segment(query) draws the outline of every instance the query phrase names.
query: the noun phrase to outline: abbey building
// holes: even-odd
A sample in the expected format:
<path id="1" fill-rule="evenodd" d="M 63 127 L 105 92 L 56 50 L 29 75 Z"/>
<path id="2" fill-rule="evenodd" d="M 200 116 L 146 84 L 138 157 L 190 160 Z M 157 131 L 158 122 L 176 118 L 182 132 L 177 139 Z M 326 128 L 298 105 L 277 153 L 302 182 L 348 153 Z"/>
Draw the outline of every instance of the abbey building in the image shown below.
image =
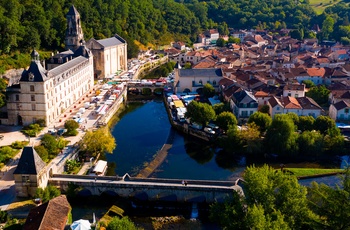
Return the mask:
<path id="1" fill-rule="evenodd" d="M 1 123 L 11 125 L 27 125 L 31 124 L 39 119 L 44 119 L 47 126 L 51 125 L 54 121 L 61 114 L 77 100 L 87 92 L 93 88 L 94 82 L 93 54 L 85 45 L 81 24 L 80 15 L 73 5 L 67 15 L 67 27 L 65 44 L 68 51 L 56 54 L 44 63 L 41 63 L 38 52 L 34 50 L 31 54 L 32 60 L 28 69 L 24 71 L 18 83 L 11 86 L 7 89 L 8 97 L 7 107 L 8 119 L 1 118 Z"/>

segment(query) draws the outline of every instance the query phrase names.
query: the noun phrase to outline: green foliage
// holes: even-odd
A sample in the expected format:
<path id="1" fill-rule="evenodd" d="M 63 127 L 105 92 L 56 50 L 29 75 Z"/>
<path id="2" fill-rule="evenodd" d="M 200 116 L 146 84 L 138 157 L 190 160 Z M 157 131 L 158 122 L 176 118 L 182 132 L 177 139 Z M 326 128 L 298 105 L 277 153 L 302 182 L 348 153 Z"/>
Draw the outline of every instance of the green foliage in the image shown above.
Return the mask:
<path id="1" fill-rule="evenodd" d="M 13 158 L 18 151 L 19 150 L 12 149 L 12 148 L 8 146 L 4 146 L 0 148 L 0 163 L 6 163 L 8 160 Z"/>
<path id="2" fill-rule="evenodd" d="M 222 129 L 226 131 L 227 131 L 230 126 L 236 126 L 237 124 L 237 120 L 235 116 L 232 112 L 226 112 L 226 111 L 219 114 L 216 119 L 216 124 Z"/>
<path id="3" fill-rule="evenodd" d="M 305 84 L 306 88 L 309 88 L 307 89 L 314 87 L 315 87 L 315 85 L 313 81 L 309 80 L 305 80 L 304 79 L 303 84 Z"/>
<path id="4" fill-rule="evenodd" d="M 306 94 L 306 96 L 311 98 L 315 100 L 318 104 L 322 106 L 323 105 L 327 104 L 328 100 L 328 98 L 330 91 L 323 85 L 319 85 L 321 86 L 312 87 Z"/>
<path id="5" fill-rule="evenodd" d="M 259 112 L 269 114 L 269 106 L 267 105 L 263 105 L 259 110 Z"/>
<path id="6" fill-rule="evenodd" d="M 326 134 L 328 130 L 336 127 L 335 121 L 329 117 L 327 116 L 322 116 L 322 115 L 317 117 L 314 124 L 314 128 L 319 131 L 320 131 L 321 134 Z"/>
<path id="7" fill-rule="evenodd" d="M 133 222 L 127 217 L 120 218 L 116 216 L 112 218 L 112 219 L 109 223 L 107 227 L 107 230 L 136 230 L 137 228 Z"/>
<path id="8" fill-rule="evenodd" d="M 31 137 L 36 137 L 39 132 L 43 129 L 39 124 L 30 124 L 29 126 L 25 126 L 21 131 L 25 134 Z"/>
<path id="9" fill-rule="evenodd" d="M 59 196 L 61 194 L 60 190 L 55 187 L 51 185 L 48 185 L 45 189 L 39 188 L 37 188 L 35 196 L 35 198 L 39 198 L 41 199 L 43 203 L 47 202 L 52 199 Z"/>
<path id="10" fill-rule="evenodd" d="M 314 125 L 315 121 L 314 117 L 310 116 L 301 116 L 299 117 L 298 130 L 299 130 L 303 132 L 304 131 L 310 131 L 314 130 Z"/>
<path id="11" fill-rule="evenodd" d="M 13 149 L 20 149 L 24 148 L 25 145 L 26 147 L 27 143 L 26 141 L 16 141 L 12 143 L 11 146 Z"/>
<path id="12" fill-rule="evenodd" d="M 45 147 L 41 145 L 33 147 L 35 148 L 35 150 L 44 162 L 47 162 L 45 163 L 49 162 L 50 158 L 49 160 L 49 154 Z"/>
<path id="13" fill-rule="evenodd" d="M 5 223 L 9 218 L 9 216 L 7 212 L 2 210 L 0 210 L 0 223 Z"/>
<path id="14" fill-rule="evenodd" d="M 255 123 L 258 127 L 260 132 L 263 133 L 264 133 L 271 124 L 272 123 L 272 119 L 268 114 L 260 112 L 255 112 L 250 116 L 248 120 L 248 124 L 253 123 Z"/>
<path id="15" fill-rule="evenodd" d="M 77 129 L 79 128 L 79 123 L 74 120 L 70 119 L 65 122 L 64 126 L 67 130 L 68 131 L 63 134 L 65 136 L 76 136 L 78 133 Z"/>
<path id="16" fill-rule="evenodd" d="M 322 136 L 319 132 L 313 131 L 304 131 L 298 138 L 298 143 L 300 154 L 301 155 L 305 155 L 318 156 L 322 155 L 323 151 L 323 143 L 324 145 L 323 138 L 323 134 Z"/>
<path id="17" fill-rule="evenodd" d="M 191 69 L 192 67 L 191 63 L 190 62 L 186 62 L 184 66 L 184 69 Z"/>
<path id="18" fill-rule="evenodd" d="M 216 42 L 216 45 L 219 47 L 224 47 L 226 45 L 226 41 L 222 38 L 218 38 Z"/>
<path id="19" fill-rule="evenodd" d="M 81 163 L 76 160 L 67 160 L 66 163 L 66 171 L 69 175 L 70 174 L 74 172 L 76 173 L 76 171 L 80 169 Z"/>
<path id="20" fill-rule="evenodd" d="M 41 145 L 45 147 L 45 148 L 48 152 L 49 155 L 54 155 L 58 153 L 59 151 L 56 138 L 53 135 L 49 134 L 44 134 L 41 140 Z"/>
<path id="21" fill-rule="evenodd" d="M 207 98 L 213 97 L 215 94 L 215 90 L 213 86 L 211 84 L 207 83 L 203 86 L 203 95 Z"/>
<path id="22" fill-rule="evenodd" d="M 291 118 L 286 114 L 276 114 L 270 126 L 267 131 L 265 139 L 266 144 L 271 152 L 282 155 L 292 155 L 296 153 L 297 147 L 296 143 L 297 135 L 294 131 L 295 131 L 295 126 Z"/>
<path id="23" fill-rule="evenodd" d="M 188 118 L 190 118 L 191 122 L 194 122 L 202 125 L 203 126 L 207 125 L 210 120 L 214 120 L 215 116 L 215 112 L 213 108 L 209 104 L 198 102 L 193 100 L 187 107 L 187 112 L 185 113 L 185 117 Z"/>
<path id="24" fill-rule="evenodd" d="M 107 127 L 102 127 L 104 128 L 100 128 L 95 131 L 87 131 L 82 140 L 80 143 L 80 146 L 83 151 L 86 151 L 92 154 L 92 156 L 96 156 L 100 153 L 112 153 L 113 151 L 116 147 L 116 141 Z"/>
<path id="25" fill-rule="evenodd" d="M 221 103 L 223 102 L 215 104 L 214 103 L 213 108 L 215 112 L 217 116 L 218 115 L 223 112 L 227 111 L 228 112 L 230 111 L 230 107 L 229 103 Z"/>

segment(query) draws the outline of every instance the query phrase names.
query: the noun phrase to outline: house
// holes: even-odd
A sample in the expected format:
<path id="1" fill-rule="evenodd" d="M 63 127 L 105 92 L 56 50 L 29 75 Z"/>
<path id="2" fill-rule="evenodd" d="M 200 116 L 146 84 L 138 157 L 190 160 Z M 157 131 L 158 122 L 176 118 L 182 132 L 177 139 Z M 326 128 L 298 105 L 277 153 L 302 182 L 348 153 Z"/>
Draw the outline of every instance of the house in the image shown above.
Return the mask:
<path id="1" fill-rule="evenodd" d="M 261 90 L 260 90 L 254 93 L 255 98 L 258 100 L 258 106 L 260 107 L 264 105 L 267 105 L 269 98 L 270 100 L 271 95 L 268 93 Z"/>
<path id="2" fill-rule="evenodd" d="M 288 96 L 297 98 L 300 97 L 304 97 L 305 95 L 305 84 L 286 84 L 283 88 L 283 96 L 286 97 Z"/>
<path id="3" fill-rule="evenodd" d="M 257 111 L 258 107 L 258 101 L 252 93 L 246 90 L 242 90 L 233 94 L 231 99 L 230 102 L 230 107 L 237 118 L 240 122 L 246 122 L 250 115 Z"/>
<path id="4" fill-rule="evenodd" d="M 67 221 L 71 211 L 71 207 L 65 195 L 61 195 L 54 198 L 47 202 L 36 207 L 31 209 L 29 213 L 23 226 L 23 230 L 47 230 L 51 229 L 58 230 L 62 230 L 66 229 Z"/>
<path id="5" fill-rule="evenodd" d="M 183 42 L 177 41 L 179 42 L 174 42 L 172 45 L 173 47 L 179 50 L 181 50 L 181 51 L 186 49 L 185 43 Z"/>
<path id="6" fill-rule="evenodd" d="M 174 86 L 175 92 L 200 92 L 205 84 L 207 83 L 211 84 L 218 92 L 218 82 L 222 79 L 223 75 L 221 69 L 212 68 L 206 69 L 183 69 L 175 68 L 175 73 Z"/>
<path id="7" fill-rule="evenodd" d="M 86 45 L 91 51 L 94 56 L 94 72 L 95 78 L 103 79 L 115 74 L 118 72 L 128 71 L 127 64 L 127 42 L 117 34 L 110 38 L 103 39 L 99 40 L 96 40 L 93 38 L 88 41 Z"/>
<path id="8" fill-rule="evenodd" d="M 47 187 L 48 176 L 45 170 L 46 165 L 44 161 L 40 157 L 32 146 L 24 147 L 16 169 L 13 174 L 15 183 L 15 188 L 17 196 L 22 197 L 34 196 L 37 188 L 43 187 Z"/>
<path id="9" fill-rule="evenodd" d="M 210 39 L 210 43 L 212 44 L 216 44 L 216 40 L 217 41 L 219 37 L 219 33 L 217 29 L 208 29 L 210 30 L 206 30 L 204 33 L 204 34 L 206 37 L 206 38 Z"/>
<path id="10" fill-rule="evenodd" d="M 269 111 L 270 115 L 273 117 L 277 114 L 295 113 L 299 116 L 312 116 L 315 118 L 321 115 L 322 109 L 314 100 L 308 97 L 300 97 L 296 98 L 288 96 L 276 97 L 274 96 L 269 99 L 268 104 L 270 108 Z"/>
<path id="11" fill-rule="evenodd" d="M 336 104 L 338 102 L 343 101 L 347 101 L 345 102 L 350 103 L 350 90 L 348 89 L 340 89 L 336 90 L 331 90 L 330 94 L 329 95 L 329 102 L 332 104 Z"/>
<path id="12" fill-rule="evenodd" d="M 342 100 L 334 104 L 331 104 L 329 108 L 329 115 L 333 120 L 338 121 L 350 121 L 350 103 L 349 103 L 346 101 Z"/>

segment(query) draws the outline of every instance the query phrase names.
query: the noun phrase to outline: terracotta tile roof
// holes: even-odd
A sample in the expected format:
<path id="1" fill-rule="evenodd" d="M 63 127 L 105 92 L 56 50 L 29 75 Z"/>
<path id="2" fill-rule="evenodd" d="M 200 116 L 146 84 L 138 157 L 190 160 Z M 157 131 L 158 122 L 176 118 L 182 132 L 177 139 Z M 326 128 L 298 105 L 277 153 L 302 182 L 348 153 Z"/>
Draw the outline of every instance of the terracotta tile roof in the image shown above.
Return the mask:
<path id="1" fill-rule="evenodd" d="M 62 195 L 52 199 L 48 202 L 41 205 L 30 210 L 25 223 L 22 230 L 61 230 L 65 229 L 68 217 L 69 211 L 70 213 L 71 208 L 69 204 L 65 195 Z"/>
<path id="2" fill-rule="evenodd" d="M 306 70 L 309 75 L 309 76 L 313 77 L 317 77 L 318 76 L 322 77 L 324 76 L 326 71 L 325 70 L 324 68 L 307 68 Z"/>
<path id="3" fill-rule="evenodd" d="M 301 105 L 299 103 L 296 99 L 297 98 L 286 96 L 288 97 L 282 97 L 281 99 L 282 105 L 285 107 L 283 108 L 290 109 L 302 109 Z"/>
<path id="4" fill-rule="evenodd" d="M 263 91 L 259 90 L 260 91 L 257 91 L 254 95 L 256 98 L 261 97 L 265 97 L 269 96 L 269 94 Z"/>

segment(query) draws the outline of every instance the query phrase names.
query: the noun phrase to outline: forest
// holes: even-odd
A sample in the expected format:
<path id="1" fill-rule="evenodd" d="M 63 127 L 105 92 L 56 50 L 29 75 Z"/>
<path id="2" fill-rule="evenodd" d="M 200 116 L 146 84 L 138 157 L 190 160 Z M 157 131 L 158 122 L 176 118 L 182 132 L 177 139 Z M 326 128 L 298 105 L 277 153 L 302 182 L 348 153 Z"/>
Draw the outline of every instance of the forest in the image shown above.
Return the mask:
<path id="1" fill-rule="evenodd" d="M 101 39 L 109 37 L 116 33 L 125 38 L 128 43 L 128 52 L 129 58 L 136 56 L 140 47 L 155 47 L 166 44 L 174 40 L 181 40 L 191 45 L 196 39 L 198 34 L 202 31 L 209 28 L 217 28 L 221 34 L 228 34 L 229 28 L 240 29 L 268 29 L 272 31 L 284 28 L 292 29 L 298 31 L 301 38 L 309 36 L 311 28 L 317 23 L 323 32 L 318 34 L 319 38 L 346 42 L 350 43 L 350 28 L 349 17 L 350 7 L 347 0 L 342 1 L 329 7 L 318 16 L 308 3 L 308 0 L 232 0 L 170 0 L 45 0 L 41 1 L 29 0 L 1 0 L 0 5 L 0 54 L 11 54 L 16 51 L 27 52 L 33 48 L 50 51 L 63 50 L 66 25 L 65 15 L 72 4 L 77 8 L 81 16 L 85 40 L 92 38 Z"/>

